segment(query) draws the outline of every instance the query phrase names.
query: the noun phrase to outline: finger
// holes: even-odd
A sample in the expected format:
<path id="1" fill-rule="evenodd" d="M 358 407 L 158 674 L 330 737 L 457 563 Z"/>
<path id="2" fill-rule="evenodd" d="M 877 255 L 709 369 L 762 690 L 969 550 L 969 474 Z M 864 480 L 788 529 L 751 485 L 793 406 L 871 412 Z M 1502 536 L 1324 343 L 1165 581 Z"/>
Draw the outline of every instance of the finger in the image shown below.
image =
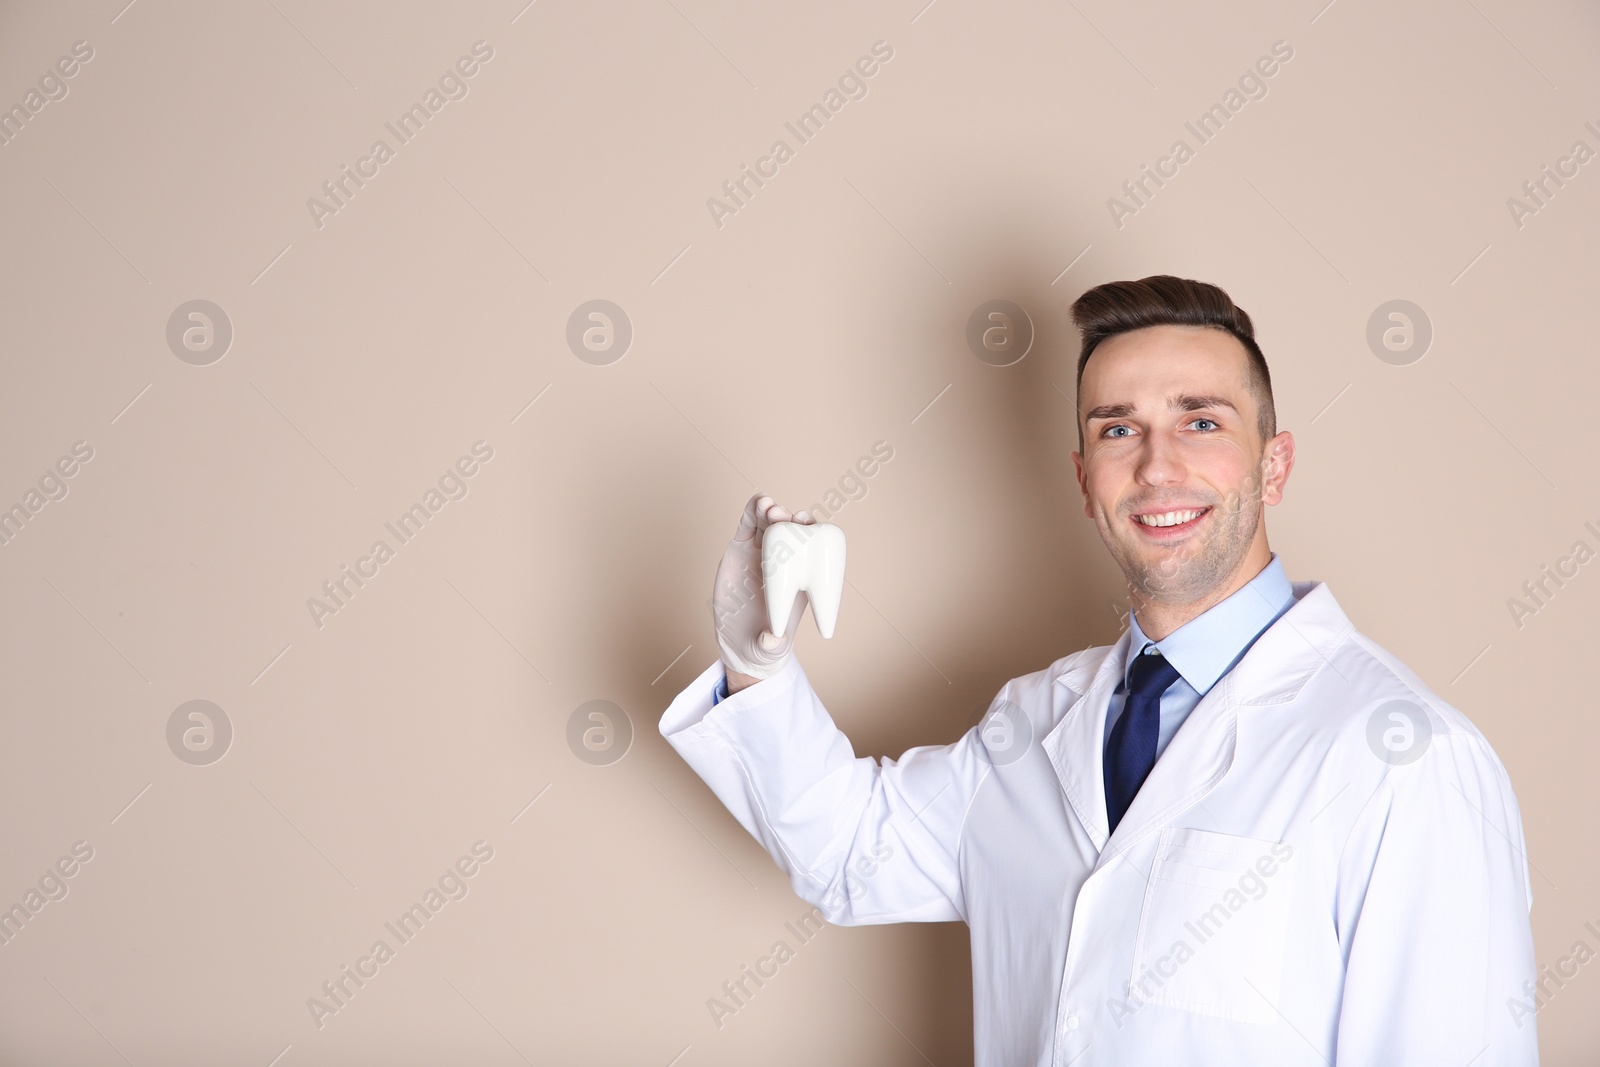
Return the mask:
<path id="1" fill-rule="evenodd" d="M 764 513 L 759 527 L 763 530 L 774 523 L 791 521 L 790 514 L 787 509 L 774 503 L 769 506 Z"/>
<path id="2" fill-rule="evenodd" d="M 803 509 L 794 513 L 793 521 L 807 525 L 814 524 L 815 520 L 810 511 L 806 509 Z"/>
<path id="3" fill-rule="evenodd" d="M 734 537 L 734 541 L 745 541 L 751 539 L 762 525 L 760 521 L 761 514 L 772 502 L 770 496 L 758 491 L 747 502 Z"/>
<path id="4" fill-rule="evenodd" d="M 758 644 L 766 652 L 776 652 L 782 648 L 786 639 L 778 637 L 769 630 L 764 629 L 758 637 Z"/>

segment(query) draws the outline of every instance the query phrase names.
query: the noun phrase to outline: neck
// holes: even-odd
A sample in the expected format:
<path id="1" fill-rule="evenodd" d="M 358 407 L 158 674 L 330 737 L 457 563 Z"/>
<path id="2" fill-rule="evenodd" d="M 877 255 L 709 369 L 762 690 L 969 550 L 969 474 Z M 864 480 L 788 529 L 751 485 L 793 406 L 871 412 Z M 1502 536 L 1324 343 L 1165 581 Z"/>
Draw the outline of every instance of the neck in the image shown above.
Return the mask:
<path id="1" fill-rule="evenodd" d="M 1258 575 L 1271 561 L 1271 552 L 1262 530 L 1245 556 L 1226 580 L 1196 600 L 1179 603 L 1141 598 L 1135 593 L 1132 597 L 1132 607 L 1142 632 L 1152 641 L 1160 641 L 1242 588 Z"/>

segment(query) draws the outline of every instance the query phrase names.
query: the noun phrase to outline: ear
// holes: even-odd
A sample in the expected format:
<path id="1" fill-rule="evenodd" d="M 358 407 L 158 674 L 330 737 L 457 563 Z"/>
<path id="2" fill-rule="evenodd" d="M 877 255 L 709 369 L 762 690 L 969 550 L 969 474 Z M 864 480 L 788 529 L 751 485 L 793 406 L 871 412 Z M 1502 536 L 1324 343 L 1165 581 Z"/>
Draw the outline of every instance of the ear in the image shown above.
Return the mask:
<path id="1" fill-rule="evenodd" d="M 1285 486 L 1293 466 L 1295 455 L 1295 443 L 1290 431 L 1281 431 L 1267 443 L 1262 462 L 1262 502 L 1267 505 L 1277 505 L 1283 498 Z"/>
<path id="2" fill-rule="evenodd" d="M 1078 482 L 1083 499 L 1084 513 L 1086 517 L 1093 519 L 1093 513 L 1091 507 L 1084 458 L 1079 452 L 1075 451 L 1070 454 L 1074 464 Z"/>

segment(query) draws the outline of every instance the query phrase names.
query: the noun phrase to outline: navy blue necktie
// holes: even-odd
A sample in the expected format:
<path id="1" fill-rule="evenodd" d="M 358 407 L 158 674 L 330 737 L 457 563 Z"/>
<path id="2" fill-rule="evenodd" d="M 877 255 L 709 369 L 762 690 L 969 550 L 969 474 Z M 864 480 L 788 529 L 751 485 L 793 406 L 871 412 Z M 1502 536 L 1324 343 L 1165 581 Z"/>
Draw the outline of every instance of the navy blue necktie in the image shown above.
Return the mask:
<path id="1" fill-rule="evenodd" d="M 1155 763 L 1160 723 L 1160 698 L 1179 676 L 1179 672 L 1157 650 L 1135 656 L 1122 713 L 1113 726 L 1106 748 L 1103 770 L 1109 827 L 1113 833 Z"/>

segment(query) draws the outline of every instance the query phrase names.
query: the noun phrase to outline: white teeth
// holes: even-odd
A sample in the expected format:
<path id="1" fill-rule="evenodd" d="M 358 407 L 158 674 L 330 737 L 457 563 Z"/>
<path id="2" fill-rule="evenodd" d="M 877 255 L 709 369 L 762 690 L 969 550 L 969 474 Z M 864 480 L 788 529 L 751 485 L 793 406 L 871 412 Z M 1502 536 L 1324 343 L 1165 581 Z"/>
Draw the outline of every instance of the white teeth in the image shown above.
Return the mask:
<path id="1" fill-rule="evenodd" d="M 1203 513 L 1204 509 L 1178 511 L 1156 514 L 1135 516 L 1135 520 L 1144 525 L 1156 527 L 1165 527 L 1177 525 L 1190 521 Z"/>

